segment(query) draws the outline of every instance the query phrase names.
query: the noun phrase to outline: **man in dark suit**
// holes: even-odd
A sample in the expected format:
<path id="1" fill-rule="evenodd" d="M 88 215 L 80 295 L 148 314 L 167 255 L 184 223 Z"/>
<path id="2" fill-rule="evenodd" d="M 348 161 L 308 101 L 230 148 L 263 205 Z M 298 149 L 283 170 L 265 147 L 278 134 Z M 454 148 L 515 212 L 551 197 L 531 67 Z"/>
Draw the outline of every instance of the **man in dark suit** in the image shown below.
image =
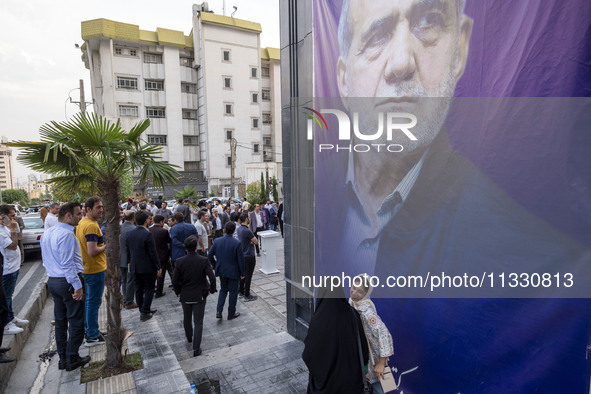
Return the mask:
<path id="1" fill-rule="evenodd" d="M 212 267 L 207 258 L 196 253 L 198 241 L 197 236 L 191 235 L 184 242 L 188 252 L 188 255 L 178 259 L 172 280 L 174 290 L 177 295 L 180 295 L 180 301 L 182 304 L 184 318 L 183 322 L 186 336 L 189 343 L 193 342 L 194 356 L 199 356 L 202 352 L 200 345 L 202 337 L 203 323 L 207 293 L 216 293 L 216 280 Z"/>
<path id="2" fill-rule="evenodd" d="M 166 270 L 169 270 L 169 275 L 173 274 L 170 268 L 170 252 L 171 238 L 169 232 L 163 228 L 164 224 L 164 216 L 160 215 L 156 215 L 154 218 L 154 225 L 147 229 L 153 234 L 159 261 L 161 265 L 162 273 L 157 279 L 157 284 L 155 297 L 160 298 L 166 294 L 163 290 Z"/>
<path id="3" fill-rule="evenodd" d="M 255 204 L 254 209 L 249 215 L 249 228 L 257 238 L 260 244 L 255 245 L 257 256 L 260 256 L 260 249 L 259 245 L 261 244 L 260 238 L 258 235 L 258 231 L 264 231 L 265 224 L 264 217 L 259 204 Z"/>
<path id="4" fill-rule="evenodd" d="M 187 223 L 184 220 L 184 215 L 180 212 L 175 212 L 173 220 L 173 226 L 170 231 L 170 235 L 172 240 L 172 249 L 171 253 L 172 267 L 174 268 L 176 260 L 181 257 L 187 254 L 186 249 L 184 245 L 184 240 L 191 235 L 198 235 L 195 226 Z"/>
<path id="5" fill-rule="evenodd" d="M 127 210 L 124 215 L 124 222 L 121 226 L 120 233 L 120 267 L 121 283 L 122 303 L 126 309 L 130 309 L 137 308 L 137 303 L 134 302 L 135 286 L 135 281 L 134 277 L 129 270 L 128 252 L 126 242 L 127 233 L 135 228 L 135 211 Z"/>
<path id="6" fill-rule="evenodd" d="M 240 279 L 244 279 L 245 272 L 244 255 L 239 241 L 232 237 L 236 227 L 234 222 L 228 222 L 224 230 L 226 235 L 215 240 L 208 254 L 211 263 L 215 270 L 215 275 L 220 277 L 220 285 L 221 289 L 218 299 L 216 318 L 221 319 L 226 297 L 229 291 L 228 321 L 241 315 L 236 310 L 236 304 L 238 296 L 238 288 Z"/>
<path id="7" fill-rule="evenodd" d="M 142 322 L 150 319 L 156 311 L 151 309 L 154 291 L 156 276 L 161 276 L 161 270 L 153 234 L 147 228 L 148 213 L 144 211 L 138 211 L 135 216 L 136 228 L 128 232 L 126 242 L 130 264 L 130 272 L 135 275 L 136 289 L 136 301 L 140 310 L 140 318 Z"/>

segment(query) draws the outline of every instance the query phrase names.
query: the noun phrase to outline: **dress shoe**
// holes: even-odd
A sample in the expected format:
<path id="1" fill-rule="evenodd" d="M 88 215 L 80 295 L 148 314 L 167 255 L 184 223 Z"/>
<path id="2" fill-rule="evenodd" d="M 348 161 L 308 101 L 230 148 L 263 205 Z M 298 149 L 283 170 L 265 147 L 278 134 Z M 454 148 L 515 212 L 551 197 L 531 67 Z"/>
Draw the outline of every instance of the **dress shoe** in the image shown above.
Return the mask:
<path id="1" fill-rule="evenodd" d="M 228 316 L 228 320 L 231 320 L 240 316 L 240 314 L 241 313 L 237 312 L 232 316 Z"/>
<path id="2" fill-rule="evenodd" d="M 153 317 L 153 313 L 148 313 L 146 314 L 142 314 L 140 315 L 140 319 L 143 323 L 144 322 L 152 318 Z"/>
<path id="3" fill-rule="evenodd" d="M 223 313 L 219 312 L 217 313 L 216 314 L 216 318 L 218 319 L 222 319 L 222 314 Z"/>
<path id="4" fill-rule="evenodd" d="M 125 308 L 128 309 L 133 309 L 138 307 L 137 303 L 135 302 L 133 302 L 133 303 L 125 305 Z"/>
<path id="5" fill-rule="evenodd" d="M 150 310 L 150 313 L 155 314 L 157 311 L 158 310 Z"/>
<path id="6" fill-rule="evenodd" d="M 192 343 L 192 338 L 187 338 L 188 343 Z"/>
<path id="7" fill-rule="evenodd" d="M 200 348 L 196 350 L 195 349 L 193 354 L 194 356 L 195 357 L 196 357 L 202 354 L 202 349 Z"/>
<path id="8" fill-rule="evenodd" d="M 9 351 L 12 349 L 9 347 L 0 347 L 0 353 L 4 353 Z"/>
<path id="9" fill-rule="evenodd" d="M 163 293 L 159 295 L 155 295 L 155 298 L 160 298 L 166 295 L 166 292 L 161 292 Z"/>
<path id="10" fill-rule="evenodd" d="M 59 370 L 63 370 L 66 369 L 66 363 L 65 359 L 60 359 L 58 363 L 58 368 Z"/>
<path id="11" fill-rule="evenodd" d="M 12 358 L 8 356 L 3 353 L 0 353 L 0 363 L 7 363 L 16 361 Z"/>
<path id="12" fill-rule="evenodd" d="M 91 357 L 90 356 L 80 357 L 79 356 L 74 360 L 76 361 L 70 361 L 72 362 L 66 364 L 66 371 L 72 371 L 82 366 L 83 366 L 91 361 Z"/>

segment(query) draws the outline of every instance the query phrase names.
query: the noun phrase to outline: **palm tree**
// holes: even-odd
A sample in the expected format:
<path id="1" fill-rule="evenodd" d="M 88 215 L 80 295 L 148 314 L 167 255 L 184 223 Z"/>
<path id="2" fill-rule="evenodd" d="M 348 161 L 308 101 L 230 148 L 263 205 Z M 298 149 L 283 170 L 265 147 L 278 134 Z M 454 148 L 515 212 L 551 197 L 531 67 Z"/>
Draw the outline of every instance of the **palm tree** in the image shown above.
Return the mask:
<path id="1" fill-rule="evenodd" d="M 194 187 L 187 185 L 180 190 L 174 190 L 175 194 L 175 198 L 178 199 L 182 198 L 185 199 L 194 199 L 197 195 L 197 193 Z"/>
<path id="2" fill-rule="evenodd" d="M 35 171 L 50 173 L 53 177 L 47 181 L 52 184 L 57 195 L 70 196 L 77 193 L 100 196 L 103 200 L 106 225 L 105 237 L 107 262 L 107 345 L 106 368 L 125 368 L 122 347 L 126 331 L 121 325 L 121 294 L 119 288 L 119 238 L 120 232 L 119 193 L 121 185 L 120 180 L 127 174 L 138 171 L 141 184 L 150 178 L 156 187 L 160 187 L 167 183 L 175 184 L 178 176 L 175 166 L 158 160 L 162 149 L 158 146 L 144 143 L 139 139 L 149 125 L 149 120 L 140 121 L 128 133 L 122 129 L 119 121 L 114 124 L 103 117 L 92 114 L 78 114 L 69 122 L 51 122 L 42 126 L 40 130 L 41 142 L 17 141 L 9 145 L 24 149 L 17 159 Z"/>

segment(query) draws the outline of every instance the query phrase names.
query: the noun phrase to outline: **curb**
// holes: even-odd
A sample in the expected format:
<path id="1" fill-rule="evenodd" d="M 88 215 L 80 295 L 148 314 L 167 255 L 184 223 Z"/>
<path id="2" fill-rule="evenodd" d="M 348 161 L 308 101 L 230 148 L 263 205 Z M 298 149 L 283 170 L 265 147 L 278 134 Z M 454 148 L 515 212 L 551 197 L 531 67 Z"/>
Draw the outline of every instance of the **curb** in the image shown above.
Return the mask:
<path id="1" fill-rule="evenodd" d="M 6 354 L 18 360 L 22 351 L 29 336 L 34 329 L 40 317 L 46 301 L 49 295 L 47 284 L 48 276 L 45 274 L 41 282 L 35 288 L 33 292 L 19 314 L 29 321 L 29 324 L 25 327 L 23 332 L 15 335 L 4 336 L 3 345 L 11 347 L 11 351 Z M 0 364 L 0 393 L 3 393 L 10 379 L 10 377 L 17 364 L 16 362 Z"/>

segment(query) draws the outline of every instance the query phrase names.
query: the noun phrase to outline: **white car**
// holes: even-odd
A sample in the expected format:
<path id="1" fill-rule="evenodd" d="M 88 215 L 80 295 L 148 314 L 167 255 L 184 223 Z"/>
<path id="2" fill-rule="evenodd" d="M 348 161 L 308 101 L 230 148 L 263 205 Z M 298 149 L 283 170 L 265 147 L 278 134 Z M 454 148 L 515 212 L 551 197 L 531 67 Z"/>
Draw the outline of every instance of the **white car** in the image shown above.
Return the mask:
<path id="1" fill-rule="evenodd" d="M 25 252 L 38 251 L 40 250 L 40 240 L 42 235 L 44 231 L 44 224 L 42 219 L 38 216 L 24 216 L 23 221 L 25 225 L 25 229 L 23 231 L 23 247 Z"/>

